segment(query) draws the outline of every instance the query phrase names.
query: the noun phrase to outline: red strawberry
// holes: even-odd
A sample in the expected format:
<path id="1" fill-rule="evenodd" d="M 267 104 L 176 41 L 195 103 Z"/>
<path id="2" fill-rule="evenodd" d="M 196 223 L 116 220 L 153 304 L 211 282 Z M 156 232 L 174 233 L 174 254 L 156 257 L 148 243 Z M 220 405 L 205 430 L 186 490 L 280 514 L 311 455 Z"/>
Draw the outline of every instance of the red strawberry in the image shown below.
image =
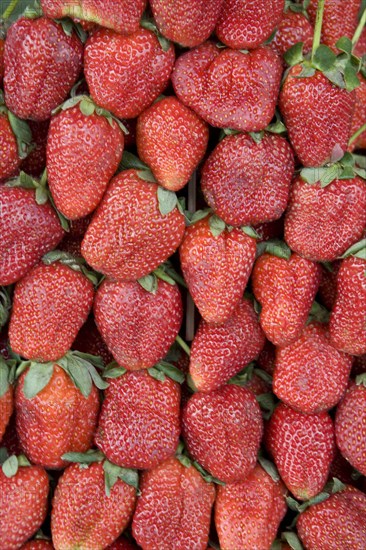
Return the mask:
<path id="1" fill-rule="evenodd" d="M 74 220 L 69 222 L 69 231 L 65 235 L 61 242 L 58 246 L 58 249 L 66 252 L 74 256 L 79 257 L 81 256 L 81 244 L 85 233 L 91 220 L 92 215 L 88 215 L 88 216 Z"/>
<path id="2" fill-rule="evenodd" d="M 320 266 L 294 253 L 287 259 L 278 257 L 269 253 L 265 253 L 256 260 L 252 276 L 252 287 L 254 295 L 261 305 L 260 324 L 267 338 L 277 346 L 286 346 L 296 340 L 304 327 L 320 282 L 321 273 Z"/>
<path id="3" fill-rule="evenodd" d="M 333 0 L 324 3 L 324 8 L 322 28 L 322 43 L 335 49 L 335 44 L 341 37 L 346 36 L 351 39 L 356 29 L 358 21 L 358 15 L 361 4 L 361 0 L 349 0 L 346 5 L 343 0 Z M 318 4 L 318 0 L 310 0 L 308 11 L 312 23 L 315 24 L 316 14 Z"/>
<path id="4" fill-rule="evenodd" d="M 362 355 L 366 353 L 366 278 L 365 274 L 366 264 L 366 258 L 356 257 L 351 256 L 342 261 L 337 277 L 337 293 L 335 302 L 332 310 L 329 324 L 331 340 L 332 344 L 338 349 L 354 355 Z"/>
<path id="5" fill-rule="evenodd" d="M 225 323 L 233 313 L 240 301 L 249 278 L 256 252 L 256 241 L 247 235 L 240 229 L 228 230 L 223 222 L 215 216 L 209 216 L 187 227 L 180 249 L 180 258 L 182 271 L 192 297 L 202 316 L 207 323 Z"/>
<path id="6" fill-rule="evenodd" d="M 184 548 L 191 548 L 197 550 L 206 550 L 208 541 L 211 511 L 215 498 L 215 489 L 213 483 L 207 483 L 193 465 L 186 466 L 180 463 L 177 458 L 172 457 L 153 469 L 143 473 L 141 481 L 141 495 L 138 499 L 132 525 L 133 534 L 139 545 L 143 548 L 159 548 L 159 550 L 178 550 Z M 168 511 L 166 507 L 168 502 Z"/>
<path id="7" fill-rule="evenodd" d="M 284 0 L 224 0 L 222 9 L 215 30 L 216 34 L 220 41 L 232 48 L 239 49 L 253 49 L 259 46 L 268 39 L 281 19 L 285 3 Z"/>
<path id="8" fill-rule="evenodd" d="M 67 36 L 60 25 L 51 20 L 44 17 L 36 19 L 19 18 L 8 30 L 5 47 L 5 65 L 4 86 L 6 105 L 16 115 L 23 119 L 44 120 L 50 118 L 52 110 L 64 101 L 76 80 L 81 69 L 83 48 L 82 44 L 76 35 Z"/>
<path id="9" fill-rule="evenodd" d="M 354 47 L 353 54 L 361 58 L 366 52 L 366 26 L 362 31 L 359 39 L 355 45 Z"/>
<path id="10" fill-rule="evenodd" d="M 46 166 L 46 152 L 47 138 L 49 127 L 49 120 L 37 122 L 29 120 L 29 125 L 32 135 L 32 142 L 34 146 L 21 164 L 21 170 L 35 177 L 40 177 Z"/>
<path id="11" fill-rule="evenodd" d="M 101 357 L 105 366 L 113 361 L 113 357 L 97 328 L 94 319 L 93 315 L 89 315 L 88 319 L 83 325 L 73 343 L 72 348 L 81 352 Z"/>
<path id="12" fill-rule="evenodd" d="M 0 208 L 1 212 L 0 221 L 0 285 L 9 285 L 21 279 L 40 259 L 46 253 L 55 248 L 65 234 L 54 210 L 49 203 L 38 205 L 35 190 L 0 186 Z"/>
<path id="13" fill-rule="evenodd" d="M 167 458 L 173 455 L 177 447 L 180 433 L 180 385 L 168 378 L 163 381 L 157 380 L 145 371 L 124 374 L 116 379 L 111 380 L 109 387 L 106 391 L 95 439 L 97 446 L 101 449 L 108 459 L 120 466 L 129 468 L 146 469 L 153 468 Z"/>
<path id="14" fill-rule="evenodd" d="M 352 118 L 351 129 L 350 133 L 352 137 L 365 123 L 366 103 L 366 78 L 360 73 L 358 73 L 358 77 L 360 81 L 360 86 L 356 88 L 355 92 L 356 96 L 354 113 Z M 351 144 L 347 150 L 353 151 L 355 148 L 366 149 L 366 130 L 364 130 Z"/>
<path id="15" fill-rule="evenodd" d="M 335 446 L 334 439 L 334 429 L 332 420 L 328 413 L 324 412 L 319 414 L 307 415 L 296 411 L 281 403 L 275 410 L 269 422 L 265 437 L 266 445 L 272 455 L 281 477 L 283 481 L 296 498 L 303 500 L 307 500 L 321 491 L 327 480 L 331 463 L 333 459 Z"/>
<path id="16" fill-rule="evenodd" d="M 65 17 L 70 17 L 83 21 L 95 23 L 101 26 L 112 29 L 123 35 L 128 35 L 138 30 L 140 19 L 146 5 L 146 0 L 134 0 L 134 3 L 127 0 L 78 0 L 76 3 L 75 0 L 41 0 L 41 7 L 45 16 L 54 19 L 59 19 Z"/>
<path id="17" fill-rule="evenodd" d="M 0 85 L 2 85 L 4 73 L 4 56 L 5 42 L 4 38 L 0 37 Z"/>
<path id="18" fill-rule="evenodd" d="M 266 340 L 265 344 L 261 352 L 258 357 L 257 361 L 260 368 L 269 374 L 273 375 L 275 364 L 275 355 L 276 349 L 274 345 L 270 341 Z"/>
<path id="19" fill-rule="evenodd" d="M 159 208 L 159 199 L 162 195 L 157 184 L 145 181 L 140 178 L 136 170 L 125 170 L 113 178 L 86 232 L 82 245 L 82 253 L 87 262 L 98 271 L 116 279 L 136 280 L 148 274 L 155 269 L 171 255 L 178 247 L 182 239 L 184 231 L 184 217 L 176 207 L 163 209 L 164 215 Z"/>
<path id="20" fill-rule="evenodd" d="M 139 548 L 136 544 L 125 537 L 121 536 L 111 545 L 107 547 L 107 550 L 139 550 Z"/>
<path id="21" fill-rule="evenodd" d="M 122 156 L 124 141 L 123 133 L 117 121 L 107 114 L 99 114 L 98 109 L 87 96 L 80 96 L 65 103 L 61 110 L 51 121 L 47 143 L 47 170 L 49 187 L 57 209 L 66 217 L 73 220 L 84 217 L 93 211 L 99 204 L 110 180 L 116 171 Z"/>
<path id="22" fill-rule="evenodd" d="M 92 305 L 94 294 L 93 285 L 85 275 L 60 262 L 56 262 L 49 265 L 41 263 L 35 267 L 17 284 L 14 292 L 13 305 L 9 329 L 9 336 L 11 347 L 15 352 L 28 359 L 39 361 L 55 361 L 62 357 L 70 348 L 80 328 L 87 318 Z"/>
<path id="23" fill-rule="evenodd" d="M 2 355 L 0 355 L 0 443 L 4 435 L 10 419 L 12 415 L 14 407 L 13 390 L 13 377 L 11 373 L 10 368 L 6 362 Z"/>
<path id="24" fill-rule="evenodd" d="M 335 455 L 329 471 L 329 482 L 332 482 L 333 478 L 339 479 L 342 483 L 346 484 L 355 485 L 355 481 L 352 477 L 354 470 L 350 463 L 346 460 L 340 452 L 337 446 Z"/>
<path id="25" fill-rule="evenodd" d="M 58 482 L 53 499 L 51 518 L 52 539 L 56 550 L 62 550 L 66 548 L 105 548 L 116 540 L 129 523 L 134 510 L 136 498 L 136 490 L 118 477 L 119 473 L 117 470 L 114 484 L 108 497 L 105 492 L 105 468 L 106 462 L 103 463 L 92 463 L 87 467 L 74 464 L 67 468 Z"/>
<path id="26" fill-rule="evenodd" d="M 191 48 L 200 44 L 209 38 L 215 27 L 219 15 L 223 0 L 188 0 L 173 3 L 168 0 L 150 0 L 150 4 L 156 24 L 160 32 L 168 39 L 178 43 L 183 46 Z"/>
<path id="27" fill-rule="evenodd" d="M 363 550 L 366 546 L 366 495 L 362 492 L 351 486 L 346 486 L 346 488 L 340 492 L 333 494 L 325 501 L 310 507 L 304 512 L 300 516 L 297 522 L 297 527 L 298 533 L 306 549 L 311 550 L 338 550 L 342 549 Z"/>
<path id="28" fill-rule="evenodd" d="M 106 279 L 97 291 L 94 306 L 94 314 L 98 328 L 110 351 L 118 363 L 129 370 L 137 370 L 152 367 L 165 356 L 173 343 L 178 333 L 182 322 L 183 314 L 182 300 L 178 286 L 158 279 L 156 283 L 157 287 L 151 292 L 144 289 L 138 281 L 123 282 L 117 282 Z"/>
<path id="29" fill-rule="evenodd" d="M 336 443 L 343 456 L 362 474 L 366 476 L 366 388 L 362 383 L 358 385 L 354 384 L 350 386 L 345 396 L 336 409 L 335 425 Z"/>
<path id="30" fill-rule="evenodd" d="M 319 323 L 312 323 L 305 328 L 300 336 L 296 341 L 285 347 L 277 349 L 273 382 L 273 391 L 280 399 L 293 408 L 304 413 L 313 414 L 328 410 L 335 406 L 340 400 L 346 389 L 352 363 L 352 358 L 344 353 L 337 351 L 331 344 L 329 340 L 329 334 L 326 326 Z"/>
<path id="31" fill-rule="evenodd" d="M 167 85 L 174 63 L 175 57 L 173 44 L 165 52 L 160 45 L 158 39 L 153 32 L 141 28 L 127 37 L 105 29 L 99 29 L 90 36 L 85 45 L 84 67 L 85 75 L 93 100 L 102 107 L 110 111 L 119 118 L 134 118 L 147 108 L 159 95 Z"/>
<path id="32" fill-rule="evenodd" d="M 54 547 L 50 541 L 43 539 L 36 539 L 31 541 L 30 541 L 23 545 L 20 550 L 52 550 L 55 548 Z"/>
<path id="33" fill-rule="evenodd" d="M 140 115 L 137 122 L 137 130 L 136 143 L 139 156 L 150 168 L 158 183 L 164 187 L 173 191 L 181 189 L 188 181 L 205 154 L 209 135 L 207 124 L 175 97 L 167 97 L 154 104 Z"/>
<path id="34" fill-rule="evenodd" d="M 313 40 L 313 27 L 307 18 L 303 13 L 295 12 L 290 9 L 287 12 L 283 13 L 273 39 L 269 42 L 268 46 L 279 56 L 283 56 L 289 48 L 300 42 L 304 44 L 303 49 L 304 55 L 310 52 Z"/>
<path id="35" fill-rule="evenodd" d="M 362 237 L 366 224 L 366 184 L 359 176 L 352 179 L 334 179 L 327 187 L 322 187 L 320 182 L 313 184 L 306 183 L 299 177 L 294 180 L 290 195 L 290 198 L 285 220 L 285 240 L 292 250 L 310 260 L 317 261 L 333 261 Z"/>
<path id="36" fill-rule="evenodd" d="M 243 481 L 255 467 L 260 442 L 262 437 L 263 423 L 260 408 L 253 393 L 248 389 L 234 385 L 227 385 L 220 389 L 206 394 L 202 393 L 196 393 L 191 397 L 183 410 L 182 423 L 183 436 L 190 454 L 196 460 L 211 474 L 225 483 L 231 483 Z"/>
<path id="37" fill-rule="evenodd" d="M 18 550 L 41 526 L 46 517 L 48 505 L 49 481 L 46 471 L 38 466 L 18 466 L 17 457 L 11 456 L 0 471 L 0 489 L 2 504 L 0 508 L 0 533 L 1 547 L 5 550 Z"/>
<path id="38" fill-rule="evenodd" d="M 230 318 L 223 325 L 210 325 L 202 319 L 195 335 L 191 348 L 190 363 L 190 374 L 194 384 L 199 391 L 209 392 L 218 388 L 238 372 L 248 363 L 257 357 L 264 346 L 265 338 L 252 305 L 248 300 L 243 299 L 239 304 Z"/>
<path id="39" fill-rule="evenodd" d="M 215 505 L 215 524 L 219 539 L 220 547 L 238 549 L 270 548 L 276 536 L 279 525 L 287 510 L 285 498 L 286 489 L 281 481 L 274 481 L 270 476 L 261 466 L 257 465 L 244 481 L 219 487 Z"/>
<path id="40" fill-rule="evenodd" d="M 16 137 L 13 131 L 7 115 L 0 107 L 0 181 L 15 175 L 18 171 L 21 163 L 21 160 L 18 154 L 18 150 Z"/>
<path id="41" fill-rule="evenodd" d="M 172 76 L 172 81 L 176 94 L 180 100 L 213 126 L 228 127 L 242 131 L 256 131 L 263 130 L 270 122 L 274 115 L 282 72 L 282 66 L 280 58 L 272 51 L 264 46 L 246 53 L 228 49 L 221 49 L 211 42 L 205 43 L 181 55 L 176 62 Z"/>
<path id="42" fill-rule="evenodd" d="M 279 136 L 267 134 L 257 144 L 248 133 L 225 137 L 216 147 L 204 165 L 202 173 L 201 186 L 206 200 L 215 213 L 227 223 L 234 226 L 260 223 L 272 221 L 280 218 L 287 205 L 291 181 L 294 170 L 294 160 L 292 151 L 286 140 Z"/>
<path id="43" fill-rule="evenodd" d="M 330 310 L 333 306 L 336 298 L 336 286 L 337 276 L 341 261 L 335 261 L 330 266 L 322 266 L 322 278 L 319 286 L 318 293 L 321 302 L 326 308 Z"/>

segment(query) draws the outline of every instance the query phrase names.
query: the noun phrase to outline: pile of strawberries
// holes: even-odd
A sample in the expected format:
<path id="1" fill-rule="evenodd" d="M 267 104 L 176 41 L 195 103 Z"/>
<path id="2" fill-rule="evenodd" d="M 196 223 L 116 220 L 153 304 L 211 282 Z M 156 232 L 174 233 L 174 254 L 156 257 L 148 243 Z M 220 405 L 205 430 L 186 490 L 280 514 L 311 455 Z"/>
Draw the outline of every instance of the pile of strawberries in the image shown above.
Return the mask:
<path id="1" fill-rule="evenodd" d="M 7 19 L 17 2 L 12 0 L 5 11 L 0 42 L 0 261 L 0 550 L 98 550 L 109 549 L 178 550 L 366 550 L 366 104 L 366 8 L 362 0 L 174 0 L 42 0 L 13 22 Z"/>

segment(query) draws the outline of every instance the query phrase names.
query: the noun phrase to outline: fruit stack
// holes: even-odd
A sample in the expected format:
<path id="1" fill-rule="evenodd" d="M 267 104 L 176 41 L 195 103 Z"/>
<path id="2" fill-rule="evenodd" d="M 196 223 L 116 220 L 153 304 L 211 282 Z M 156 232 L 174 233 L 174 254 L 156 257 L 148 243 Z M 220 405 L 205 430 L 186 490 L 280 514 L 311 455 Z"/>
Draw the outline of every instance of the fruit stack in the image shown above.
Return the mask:
<path id="1" fill-rule="evenodd" d="M 366 55 L 365 3 L 360 0 L 176 0 L 43 0 L 19 14 L 24 2 L 6 1 L 0 41 L 0 399 L 0 550 L 34 549 L 79 550 L 127 549 L 160 550 L 366 550 Z"/>

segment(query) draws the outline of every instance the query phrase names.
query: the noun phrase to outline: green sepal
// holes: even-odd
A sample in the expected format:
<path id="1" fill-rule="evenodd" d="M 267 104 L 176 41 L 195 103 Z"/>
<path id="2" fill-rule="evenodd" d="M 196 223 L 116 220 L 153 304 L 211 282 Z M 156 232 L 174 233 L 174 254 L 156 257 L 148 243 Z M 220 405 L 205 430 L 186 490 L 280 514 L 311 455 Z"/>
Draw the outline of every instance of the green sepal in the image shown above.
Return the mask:
<path id="1" fill-rule="evenodd" d="M 67 352 L 67 354 L 55 363 L 58 365 L 69 375 L 75 386 L 79 389 L 83 396 L 87 398 L 90 394 L 93 382 L 98 389 L 102 390 L 106 389 L 109 385 L 99 374 L 96 369 L 103 369 L 104 366 L 101 357 L 88 354 L 86 354 L 75 350 Z"/>
<path id="2" fill-rule="evenodd" d="M 157 369 L 166 376 L 178 383 L 181 384 L 185 381 L 185 376 L 183 372 L 177 367 L 167 361 L 163 360 L 159 361 L 155 366 L 155 369 Z"/>
<path id="3" fill-rule="evenodd" d="M 1 286 L 0 287 L 0 329 L 4 326 L 5 326 L 9 318 L 11 307 L 11 300 L 9 291 L 9 287 Z"/>
<path id="4" fill-rule="evenodd" d="M 157 196 L 158 200 L 159 210 L 162 216 L 170 214 L 176 207 L 178 203 L 177 195 L 175 193 L 160 186 L 159 186 L 157 190 Z"/>
<path id="5" fill-rule="evenodd" d="M 187 288 L 187 284 L 182 276 L 178 274 L 169 261 L 168 260 L 163 263 L 153 272 L 156 276 L 158 278 L 172 285 L 176 283 L 185 288 Z"/>
<path id="6" fill-rule="evenodd" d="M 22 159 L 26 158 L 31 149 L 32 139 L 32 133 L 30 128 L 27 122 L 15 116 L 12 112 L 8 110 L 8 117 L 11 128 L 16 138 L 19 158 Z"/>
<path id="7" fill-rule="evenodd" d="M 275 113 L 275 118 L 274 122 L 271 122 L 265 129 L 266 132 L 273 133 L 278 135 L 283 134 L 287 132 L 287 129 L 281 117 L 279 112 L 276 108 Z"/>
<path id="8" fill-rule="evenodd" d="M 262 130 L 263 131 L 253 132 L 248 132 L 248 133 L 253 140 L 256 144 L 260 143 L 264 136 L 264 131 Z"/>
<path id="9" fill-rule="evenodd" d="M 58 262 L 69 267 L 73 270 L 81 273 L 85 276 L 92 282 L 94 286 L 98 286 L 100 283 L 100 279 L 102 275 L 86 267 L 86 262 L 84 258 L 75 256 L 67 252 L 59 250 L 53 250 L 46 254 L 42 258 L 42 262 L 46 265 L 50 265 L 53 263 Z"/>
<path id="10" fill-rule="evenodd" d="M 351 153 L 342 151 L 336 147 L 332 153 L 331 163 L 321 167 L 309 168 L 303 168 L 300 173 L 301 178 L 307 183 L 312 185 L 319 182 L 322 188 L 325 187 L 337 179 L 352 179 L 358 174 L 360 178 L 366 176 L 363 169 L 358 169 L 355 165 L 355 158 Z"/>
<path id="11" fill-rule="evenodd" d="M 109 498 L 111 490 L 117 481 L 120 480 L 135 488 L 138 493 L 139 491 L 139 479 L 138 472 L 135 470 L 121 467 L 116 465 L 107 460 L 106 459 L 103 463 L 104 476 L 105 480 L 105 492 Z"/>
<path id="12" fill-rule="evenodd" d="M 226 225 L 224 221 L 215 214 L 214 214 L 210 217 L 209 221 L 209 225 L 211 232 L 214 237 L 216 237 L 220 236 L 222 232 L 226 230 Z"/>
<path id="13" fill-rule="evenodd" d="M 55 22 L 61 26 L 65 34 L 70 37 L 71 37 L 74 31 L 75 33 L 83 44 L 86 42 L 88 35 L 84 30 L 81 25 L 70 18 L 66 17 L 61 19 L 55 19 Z"/>
<path id="14" fill-rule="evenodd" d="M 278 482 L 279 482 L 281 478 L 279 474 L 278 470 L 274 463 L 263 456 L 262 452 L 260 451 L 258 455 L 258 461 L 261 466 L 272 479 L 273 481 Z"/>
<path id="15" fill-rule="evenodd" d="M 208 208 L 204 209 L 201 209 L 196 211 L 192 213 L 187 212 L 187 216 L 189 221 L 189 225 L 192 225 L 205 218 L 210 214 L 212 213 L 212 209 Z"/>
<path id="16" fill-rule="evenodd" d="M 156 24 L 151 20 L 144 18 L 140 21 L 140 26 L 154 33 L 156 36 L 163 51 L 166 52 L 169 50 L 171 43 L 168 39 L 163 36 L 158 30 Z"/>
<path id="17" fill-rule="evenodd" d="M 340 256 L 340 260 L 346 258 L 350 256 L 353 256 L 366 260 L 366 238 L 365 238 L 350 246 L 342 256 Z"/>
<path id="18" fill-rule="evenodd" d="M 356 376 L 355 381 L 356 385 L 362 385 L 366 387 L 366 373 L 359 374 L 361 375 Z"/>
<path id="19" fill-rule="evenodd" d="M 61 456 L 62 460 L 82 464 L 91 464 L 97 462 L 102 462 L 105 458 L 104 454 L 98 450 L 94 450 L 90 449 L 85 453 L 70 452 L 66 453 Z"/>
<path id="20" fill-rule="evenodd" d="M 255 239 L 260 239 L 260 235 L 258 233 L 253 227 L 249 226 L 241 226 L 240 230 L 241 229 L 246 235 Z"/>
<path id="21" fill-rule="evenodd" d="M 208 483 L 214 483 L 218 485 L 224 486 L 227 484 L 226 483 L 213 476 L 206 471 L 197 461 L 193 461 L 192 464 L 201 475 L 204 480 Z"/>
<path id="22" fill-rule="evenodd" d="M 28 460 L 25 455 L 20 455 L 18 456 L 14 455 L 10 455 L 2 464 L 2 470 L 4 474 L 7 478 L 12 478 L 17 474 L 19 467 L 31 466 Z"/>
<path id="23" fill-rule="evenodd" d="M 105 368 L 103 372 L 103 377 L 106 378 L 117 378 L 124 375 L 127 371 L 128 370 L 123 367 L 119 366 L 117 362 L 115 361 L 110 362 Z"/>
<path id="24" fill-rule="evenodd" d="M 35 19 L 41 17 L 43 14 L 40 4 L 39 0 L 34 0 L 33 5 L 31 6 L 27 6 L 23 13 L 23 17 L 30 19 Z"/>
<path id="25" fill-rule="evenodd" d="M 149 368 L 148 367 L 147 371 L 150 376 L 156 380 L 160 382 L 164 382 L 166 379 L 164 372 L 163 372 L 154 366 Z"/>
<path id="26" fill-rule="evenodd" d="M 5 394 L 9 387 L 9 386 L 13 384 L 16 378 L 16 373 L 17 361 L 11 359 L 5 360 L 5 358 L 0 355 L 0 398 Z"/>
<path id="27" fill-rule="evenodd" d="M 192 461 L 187 454 L 187 451 L 183 442 L 179 440 L 179 443 L 175 453 L 175 456 L 184 467 L 188 468 L 192 466 Z"/>
<path id="28" fill-rule="evenodd" d="M 156 294 L 158 288 L 158 284 L 157 277 L 152 273 L 151 273 L 137 280 L 137 281 L 141 286 L 143 289 L 150 293 L 155 294 Z"/>
<path id="29" fill-rule="evenodd" d="M 284 541 L 288 543 L 288 544 L 292 549 L 293 550 L 303 550 L 303 547 L 300 540 L 295 532 L 291 531 L 287 531 L 282 533 L 281 537 Z"/>
<path id="30" fill-rule="evenodd" d="M 297 75 L 293 77 L 296 78 L 309 78 L 315 75 L 316 71 L 316 69 L 310 66 L 304 65 L 302 67 L 302 71 Z"/>
<path id="31" fill-rule="evenodd" d="M 296 65 L 302 62 L 304 58 L 303 53 L 303 49 L 304 43 L 302 42 L 298 42 L 287 50 L 284 55 L 284 59 L 287 65 L 292 66 Z"/>
<path id="32" fill-rule="evenodd" d="M 339 39 L 338 40 L 335 45 L 338 49 L 350 55 L 352 54 L 353 46 L 352 41 L 349 37 L 344 36 Z"/>
<path id="33" fill-rule="evenodd" d="M 334 65 L 336 61 L 337 57 L 335 53 L 326 45 L 320 44 L 316 50 L 312 60 L 312 65 L 318 70 L 322 72 L 329 71 Z"/>
<path id="34" fill-rule="evenodd" d="M 257 257 L 265 253 L 273 255 L 283 259 L 289 260 L 291 256 L 291 250 L 285 242 L 278 239 L 270 239 L 267 241 L 263 241 L 257 244 Z"/>
<path id="35" fill-rule="evenodd" d="M 34 363 L 29 361 L 24 364 L 30 367 L 26 375 L 24 380 L 23 393 L 27 399 L 32 399 L 46 387 L 50 381 L 52 377 L 54 370 L 54 362 L 42 363 Z"/>
<path id="36" fill-rule="evenodd" d="M 311 307 L 307 321 L 307 325 L 308 324 L 315 321 L 322 323 L 326 323 L 325 324 L 329 322 L 330 314 L 330 312 L 322 305 L 315 301 L 314 301 Z"/>
<path id="37" fill-rule="evenodd" d="M 124 150 L 122 158 L 120 163 L 119 170 L 126 170 L 131 169 L 147 171 L 149 170 L 149 167 L 144 163 L 135 155 L 132 153 L 128 151 Z"/>
<path id="38" fill-rule="evenodd" d="M 256 396 L 256 399 L 261 409 L 263 418 L 268 421 L 270 417 L 271 417 L 277 405 L 276 399 L 274 394 L 270 392 L 266 393 L 264 393 Z"/>

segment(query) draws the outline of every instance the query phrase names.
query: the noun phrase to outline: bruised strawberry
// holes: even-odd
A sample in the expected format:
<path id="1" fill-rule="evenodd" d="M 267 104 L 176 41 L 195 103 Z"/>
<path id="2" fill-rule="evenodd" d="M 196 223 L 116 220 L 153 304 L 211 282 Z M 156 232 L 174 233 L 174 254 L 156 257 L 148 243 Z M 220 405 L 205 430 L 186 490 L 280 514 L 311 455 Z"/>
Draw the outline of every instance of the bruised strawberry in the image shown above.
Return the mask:
<path id="1" fill-rule="evenodd" d="M 40 121 L 49 119 L 53 109 L 63 102 L 76 81 L 81 69 L 82 61 L 83 45 L 74 32 L 71 36 L 66 35 L 61 26 L 50 19 L 43 17 L 35 19 L 28 19 L 21 17 L 8 30 L 5 47 L 5 63 L 4 86 L 6 105 L 13 113 L 21 118 Z"/>
<path id="2" fill-rule="evenodd" d="M 204 320 L 208 323 L 223 323 L 231 316 L 240 301 L 249 278 L 256 253 L 256 241 L 239 229 L 228 230 L 223 222 L 215 216 L 209 216 L 187 227 L 180 249 L 180 259 L 182 272 L 188 285 L 189 291 Z"/>
<path id="3" fill-rule="evenodd" d="M 223 2 L 223 0 L 187 0 L 173 3 L 168 0 L 150 0 L 150 4 L 156 24 L 160 32 L 168 39 L 178 43 L 183 46 L 191 48 L 200 44 L 209 38 L 215 27 Z"/>
<path id="4" fill-rule="evenodd" d="M 256 260 L 252 276 L 252 287 L 254 295 L 261 305 L 260 324 L 267 338 L 277 346 L 286 346 L 298 338 L 306 322 L 320 282 L 321 271 L 320 266 L 294 253 L 287 259 L 278 257 L 271 254 L 265 253 Z"/>
<path id="5" fill-rule="evenodd" d="M 268 46 L 279 56 L 283 56 L 289 48 L 300 42 L 303 42 L 303 50 L 304 54 L 309 53 L 311 49 L 313 40 L 313 28 L 306 16 L 302 13 L 295 12 L 290 9 L 284 13 L 278 25 L 273 39 L 269 42 Z"/>
<path id="6" fill-rule="evenodd" d="M 330 409 L 338 403 L 346 390 L 348 380 L 352 364 L 352 358 L 344 353 L 337 351 L 331 344 L 327 327 L 319 323 L 311 323 L 303 331 L 300 337 L 294 342 L 277 350 L 273 380 L 273 391 L 282 401 L 301 412 L 311 414 L 319 413 Z"/>
<path id="7" fill-rule="evenodd" d="M 88 319 L 83 325 L 73 343 L 72 348 L 81 352 L 101 357 L 105 366 L 113 361 L 113 357 L 97 328 L 94 319 L 93 315 L 89 315 Z"/>
<path id="8" fill-rule="evenodd" d="M 181 55 L 176 62 L 172 76 L 172 81 L 176 95 L 180 100 L 213 126 L 222 127 L 229 127 L 237 130 L 250 132 L 263 130 L 270 122 L 274 115 L 282 72 L 282 66 L 280 58 L 272 51 L 264 46 L 246 53 L 229 49 L 222 50 L 212 42 L 205 43 Z"/>
<path id="9" fill-rule="evenodd" d="M 162 195 L 156 183 L 147 182 L 140 178 L 137 170 L 125 170 L 112 179 L 85 235 L 82 245 L 82 254 L 89 264 L 98 271 L 112 278 L 128 280 L 136 280 L 147 275 L 173 254 L 178 247 L 183 237 L 185 225 L 183 216 L 175 207 L 175 203 L 170 207 L 162 212 L 159 208 L 159 199 Z M 172 192 L 164 190 L 165 194 Z"/>
<path id="10" fill-rule="evenodd" d="M 281 522 L 287 510 L 285 498 L 286 489 L 281 481 L 274 481 L 271 476 L 258 464 L 251 473 L 241 482 L 218 487 L 218 491 L 215 506 L 215 524 L 221 548 L 235 548 L 240 549 L 269 548 L 274 540 Z"/>
<path id="11" fill-rule="evenodd" d="M 243 299 L 239 304 L 230 318 L 224 323 L 220 325 L 209 324 L 202 319 L 200 323 L 191 346 L 190 365 L 189 370 L 192 380 L 198 391 L 209 392 L 218 388 L 238 372 L 248 363 L 257 357 L 264 346 L 265 338 L 252 305 L 248 300 Z"/>
<path id="12" fill-rule="evenodd" d="M 268 39 L 281 19 L 285 3 L 284 0 L 224 0 L 218 21 L 215 30 L 216 34 L 220 41 L 231 48 L 239 49 L 253 49 L 259 46 Z"/>
<path id="13" fill-rule="evenodd" d="M 18 172 L 21 162 L 21 160 L 18 154 L 18 150 L 16 137 L 11 127 L 7 114 L 0 111 L 0 182 L 14 175 Z"/>
<path id="14" fill-rule="evenodd" d="M 30 120 L 28 123 L 32 134 L 32 139 L 33 147 L 25 159 L 21 162 L 21 170 L 35 177 L 40 177 L 46 166 L 46 149 L 49 126 L 50 121 L 48 120 L 38 122 Z"/>
<path id="15" fill-rule="evenodd" d="M 275 410 L 269 422 L 266 432 L 265 439 L 266 445 L 274 460 L 283 481 L 296 498 L 303 500 L 307 500 L 319 493 L 326 483 L 335 448 L 333 422 L 328 413 L 324 412 L 319 414 L 307 415 L 296 411 L 281 402 Z"/>
<path id="16" fill-rule="evenodd" d="M 223 139 L 216 147 L 204 164 L 202 173 L 201 186 L 205 199 L 214 212 L 228 224 L 235 226 L 268 222 L 280 218 L 287 206 L 291 181 L 294 170 L 294 158 L 291 148 L 286 140 L 279 136 L 267 134 L 257 143 L 249 134 L 237 134 Z"/>
<path id="17" fill-rule="evenodd" d="M 215 498 L 215 489 L 213 483 L 207 483 L 193 465 L 184 466 L 177 458 L 172 457 L 153 469 L 143 473 L 140 486 L 141 494 L 138 499 L 135 513 L 133 518 L 132 529 L 135 539 L 142 548 L 159 548 L 159 550 L 177 550 L 183 548 L 193 548 L 197 550 L 206 550 L 208 541 L 211 511 Z M 166 503 L 169 503 L 169 513 L 166 509 Z"/>
<path id="18" fill-rule="evenodd" d="M 138 118 L 136 142 L 139 156 L 150 168 L 157 182 L 164 187 L 173 191 L 181 189 L 188 181 L 205 154 L 209 135 L 207 124 L 175 97 L 167 97 L 157 102 L 142 113 Z"/>
<path id="19" fill-rule="evenodd" d="M 183 410 L 182 423 L 183 436 L 190 454 L 202 467 L 215 477 L 226 483 L 232 483 L 244 480 L 255 467 L 260 442 L 262 437 L 263 423 L 260 408 L 253 393 L 248 389 L 234 385 L 227 385 L 220 389 L 207 393 L 196 393 L 191 397 Z"/>
<path id="20" fill-rule="evenodd" d="M 141 28 L 127 37 L 107 29 L 100 29 L 93 33 L 88 39 L 85 46 L 84 65 L 85 76 L 89 87 L 91 96 L 98 105 L 108 110 L 120 118 L 135 118 L 150 105 L 166 87 L 174 64 L 175 57 L 173 44 L 165 52 L 160 45 L 158 39 L 153 32 Z"/>
<path id="21" fill-rule="evenodd" d="M 330 2 L 324 2 L 324 9 L 322 27 L 321 42 L 326 45 L 336 50 L 335 44 L 341 37 L 346 36 L 351 40 L 356 29 L 358 21 L 358 15 L 361 4 L 361 0 L 348 0 L 346 7 L 343 0 L 333 0 Z M 318 4 L 318 0 L 310 0 L 308 8 L 308 13 L 313 24 L 315 24 L 316 14 Z"/>

